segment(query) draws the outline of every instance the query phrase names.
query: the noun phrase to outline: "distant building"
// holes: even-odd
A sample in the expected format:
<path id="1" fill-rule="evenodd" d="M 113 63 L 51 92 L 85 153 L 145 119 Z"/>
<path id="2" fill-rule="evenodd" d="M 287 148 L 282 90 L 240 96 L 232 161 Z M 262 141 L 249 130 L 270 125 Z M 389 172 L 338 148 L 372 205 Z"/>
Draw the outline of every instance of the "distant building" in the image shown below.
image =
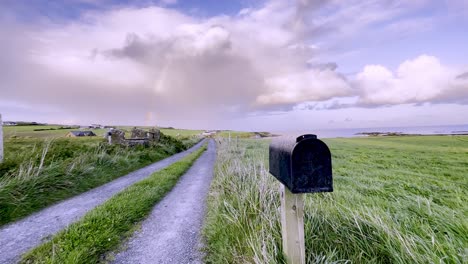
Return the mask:
<path id="1" fill-rule="evenodd" d="M 67 136 L 65 137 L 79 137 L 92 136 L 96 136 L 96 134 L 91 131 L 71 131 L 65 135 Z"/>
<path id="2" fill-rule="evenodd" d="M 215 131 L 206 131 L 204 132 L 200 135 L 208 137 L 216 135 L 217 132 Z"/>
<path id="3" fill-rule="evenodd" d="M 10 121 L 7 121 L 3 122 L 3 125 L 6 126 L 15 126 L 18 124 L 15 122 Z"/>
<path id="4" fill-rule="evenodd" d="M 95 129 L 101 129 L 106 128 L 102 125 L 98 124 L 90 124 L 92 125 L 88 127 L 90 128 Z"/>

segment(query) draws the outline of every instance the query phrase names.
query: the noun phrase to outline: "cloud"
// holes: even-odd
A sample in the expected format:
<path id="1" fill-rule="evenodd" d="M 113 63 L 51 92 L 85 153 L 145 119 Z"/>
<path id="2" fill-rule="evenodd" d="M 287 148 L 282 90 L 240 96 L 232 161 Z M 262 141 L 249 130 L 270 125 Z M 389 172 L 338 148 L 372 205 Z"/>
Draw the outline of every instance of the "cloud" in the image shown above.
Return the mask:
<path id="1" fill-rule="evenodd" d="M 308 66 L 306 61 L 315 51 L 316 47 L 297 42 L 297 35 L 288 24 L 295 17 L 295 7 L 282 1 L 273 1 L 258 9 L 245 10 L 235 16 L 221 16 L 202 19 L 186 15 L 175 10 L 158 7 L 112 9 L 104 12 L 95 11 L 84 14 L 80 20 L 64 24 L 45 23 L 35 30 L 19 25 L 14 38 L 1 45 L 14 49 L 13 56 L 5 59 L 2 68 L 9 66 L 12 70 L 7 82 L 3 82 L 2 97 L 19 100 L 38 105 L 53 104 L 67 112 L 96 112 L 97 108 L 104 109 L 97 114 L 107 119 L 117 120 L 114 115 L 144 115 L 148 112 L 154 112 L 157 119 L 192 118 L 202 115 L 214 120 L 247 113 L 263 107 L 281 107 L 294 104 L 307 100 L 322 100 L 348 93 L 349 88 L 342 76 L 335 72 L 336 66 L 324 64 L 316 68 Z M 22 78 L 23 73 L 27 73 L 28 78 Z M 21 45 L 16 44 L 15 36 Z M 7 86 L 16 88 L 7 90 Z"/>
<path id="2" fill-rule="evenodd" d="M 306 101 L 323 101 L 335 97 L 351 95 L 351 89 L 345 78 L 336 73 L 333 69 L 329 69 L 320 70 L 312 69 L 302 72 L 272 78 L 266 80 L 266 85 L 269 89 L 257 98 L 257 103 L 261 105 L 280 105 L 285 104 L 294 105 Z"/>
<path id="3" fill-rule="evenodd" d="M 336 47 L 351 43 L 343 40 L 378 23 L 391 22 L 394 18 L 419 7 L 417 1 L 356 1 L 349 5 L 336 1 L 299 1 L 295 4 L 284 0 L 270 0 L 259 7 L 241 10 L 238 14 L 229 16 L 223 15 L 203 18 L 186 14 L 174 9 L 154 6 L 136 7 L 113 6 L 105 10 L 90 10 L 81 14 L 79 19 L 56 23 L 46 19 L 34 25 L 6 19 L 1 20 L 0 34 L 7 37 L 0 44 L 0 66 L 2 73 L 0 88 L 0 98 L 38 107 L 53 104 L 61 115 L 74 115 L 83 120 L 97 119 L 107 122 L 142 122 L 149 120 L 193 120 L 202 119 L 212 123 L 257 112 L 291 111 L 305 103 L 309 109 L 338 109 L 354 105 L 367 106 L 429 102 L 444 102 L 467 103 L 466 80 L 457 76 L 464 72 L 441 64 L 436 57 L 423 56 L 405 62 L 394 72 L 382 65 L 368 65 L 356 76 L 345 76 L 339 72 L 337 63 L 319 59 Z M 418 22 L 405 21 L 408 31 L 420 28 Z M 341 102 L 339 98 L 354 98 L 352 103 Z M 388 26 L 388 32 L 398 27 L 398 23 Z"/>
<path id="4" fill-rule="evenodd" d="M 458 79 L 463 80 L 468 79 L 468 72 L 466 72 L 461 74 L 457 76 L 456 75 L 456 79 Z"/>
<path id="5" fill-rule="evenodd" d="M 449 10 L 451 10 L 453 14 L 461 16 L 465 18 L 466 20 L 466 14 L 468 14 L 468 2 L 465 0 L 452 0 L 448 1 L 449 0 L 445 1 L 447 5 Z"/>
<path id="6" fill-rule="evenodd" d="M 394 72 L 381 65 L 367 65 L 356 77 L 355 84 L 360 93 L 360 97 L 359 104 L 368 106 L 431 102 L 440 103 L 468 103 L 468 80 L 460 78 L 460 71 L 444 65 L 435 57 L 426 55 L 422 55 L 414 59 L 406 61 L 400 64 L 396 71 Z"/>
<path id="7" fill-rule="evenodd" d="M 164 5 L 174 5 L 178 3 L 178 0 L 161 0 L 160 2 Z"/>

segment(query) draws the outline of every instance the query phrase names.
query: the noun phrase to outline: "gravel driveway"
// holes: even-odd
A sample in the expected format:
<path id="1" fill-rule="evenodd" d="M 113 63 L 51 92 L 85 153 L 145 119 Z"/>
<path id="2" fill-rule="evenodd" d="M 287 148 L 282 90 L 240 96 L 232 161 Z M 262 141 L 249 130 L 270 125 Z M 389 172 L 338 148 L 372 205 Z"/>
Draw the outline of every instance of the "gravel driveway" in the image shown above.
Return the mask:
<path id="1" fill-rule="evenodd" d="M 203 144 L 205 140 L 203 140 L 190 149 L 157 162 L 89 191 L 53 205 L 16 222 L 0 227 L 0 263 L 16 263 L 22 254 L 40 244 L 45 239 L 49 238 L 70 224 L 78 220 L 89 211 L 107 200 L 117 193 L 136 182 L 146 178 L 154 172 L 162 169 L 177 161 L 196 150 Z"/>
<path id="2" fill-rule="evenodd" d="M 199 234 L 205 214 L 205 202 L 213 174 L 213 169 L 216 156 L 215 145 L 214 141 L 210 140 L 207 150 L 181 178 L 177 184 L 165 198 L 155 206 L 149 217 L 142 222 L 141 230 L 137 231 L 124 246 L 125 250 L 117 254 L 113 263 L 175 263 L 179 264 L 190 263 L 202 263 L 202 256 L 199 250 L 201 244 Z"/>

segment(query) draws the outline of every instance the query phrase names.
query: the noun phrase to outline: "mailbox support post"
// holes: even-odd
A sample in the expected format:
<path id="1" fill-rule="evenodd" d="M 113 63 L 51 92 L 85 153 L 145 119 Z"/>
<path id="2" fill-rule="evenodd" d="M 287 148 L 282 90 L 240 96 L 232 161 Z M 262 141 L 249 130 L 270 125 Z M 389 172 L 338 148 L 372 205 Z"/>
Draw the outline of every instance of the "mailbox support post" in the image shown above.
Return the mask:
<path id="1" fill-rule="evenodd" d="M 285 255 L 288 264 L 305 264 L 305 252 L 304 229 L 304 222 L 303 218 L 304 212 L 304 202 L 302 193 L 294 194 L 282 184 L 280 184 L 281 202 L 281 215 L 283 251 Z"/>
<path id="2" fill-rule="evenodd" d="M 331 153 L 327 145 L 312 134 L 306 134 L 298 137 L 294 140 L 282 139 L 273 140 L 270 144 L 269 149 L 269 172 L 281 182 L 281 216 L 283 252 L 286 258 L 287 263 L 292 264 L 305 264 L 304 218 L 304 193 L 327 192 L 333 192 Z"/>

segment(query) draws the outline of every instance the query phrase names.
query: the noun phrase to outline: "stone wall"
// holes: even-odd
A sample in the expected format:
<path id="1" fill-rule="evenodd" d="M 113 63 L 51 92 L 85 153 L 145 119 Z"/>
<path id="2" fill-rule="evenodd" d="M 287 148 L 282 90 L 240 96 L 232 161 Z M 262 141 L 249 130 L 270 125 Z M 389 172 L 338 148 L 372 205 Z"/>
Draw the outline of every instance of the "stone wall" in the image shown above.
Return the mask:
<path id="1" fill-rule="evenodd" d="M 147 132 L 141 129 L 133 128 L 132 131 L 131 138 L 127 139 L 125 137 L 125 132 L 121 130 L 116 129 L 110 130 L 107 134 L 109 144 L 118 144 L 128 146 L 133 146 L 142 145 L 146 146 L 158 144 L 160 137 L 160 132 L 158 129 L 152 128 Z"/>
<path id="2" fill-rule="evenodd" d="M 160 130 L 153 128 L 151 128 L 148 133 L 148 138 L 150 142 L 157 143 L 159 142 L 160 138 L 161 135 Z"/>
<path id="3" fill-rule="evenodd" d="M 146 139 L 126 139 L 124 143 L 124 145 L 131 147 L 136 146 L 142 145 L 144 146 L 148 146 L 150 145 L 148 140 Z"/>
<path id="4" fill-rule="evenodd" d="M 140 139 L 147 138 L 147 132 L 144 131 L 144 130 L 136 128 L 137 127 L 134 127 L 131 132 L 132 133 L 131 136 L 132 139 Z"/>
<path id="5" fill-rule="evenodd" d="M 109 144 L 123 144 L 125 141 L 125 132 L 122 131 L 117 129 L 112 129 L 114 130 L 109 131 L 107 135 L 108 136 L 108 140 Z"/>

